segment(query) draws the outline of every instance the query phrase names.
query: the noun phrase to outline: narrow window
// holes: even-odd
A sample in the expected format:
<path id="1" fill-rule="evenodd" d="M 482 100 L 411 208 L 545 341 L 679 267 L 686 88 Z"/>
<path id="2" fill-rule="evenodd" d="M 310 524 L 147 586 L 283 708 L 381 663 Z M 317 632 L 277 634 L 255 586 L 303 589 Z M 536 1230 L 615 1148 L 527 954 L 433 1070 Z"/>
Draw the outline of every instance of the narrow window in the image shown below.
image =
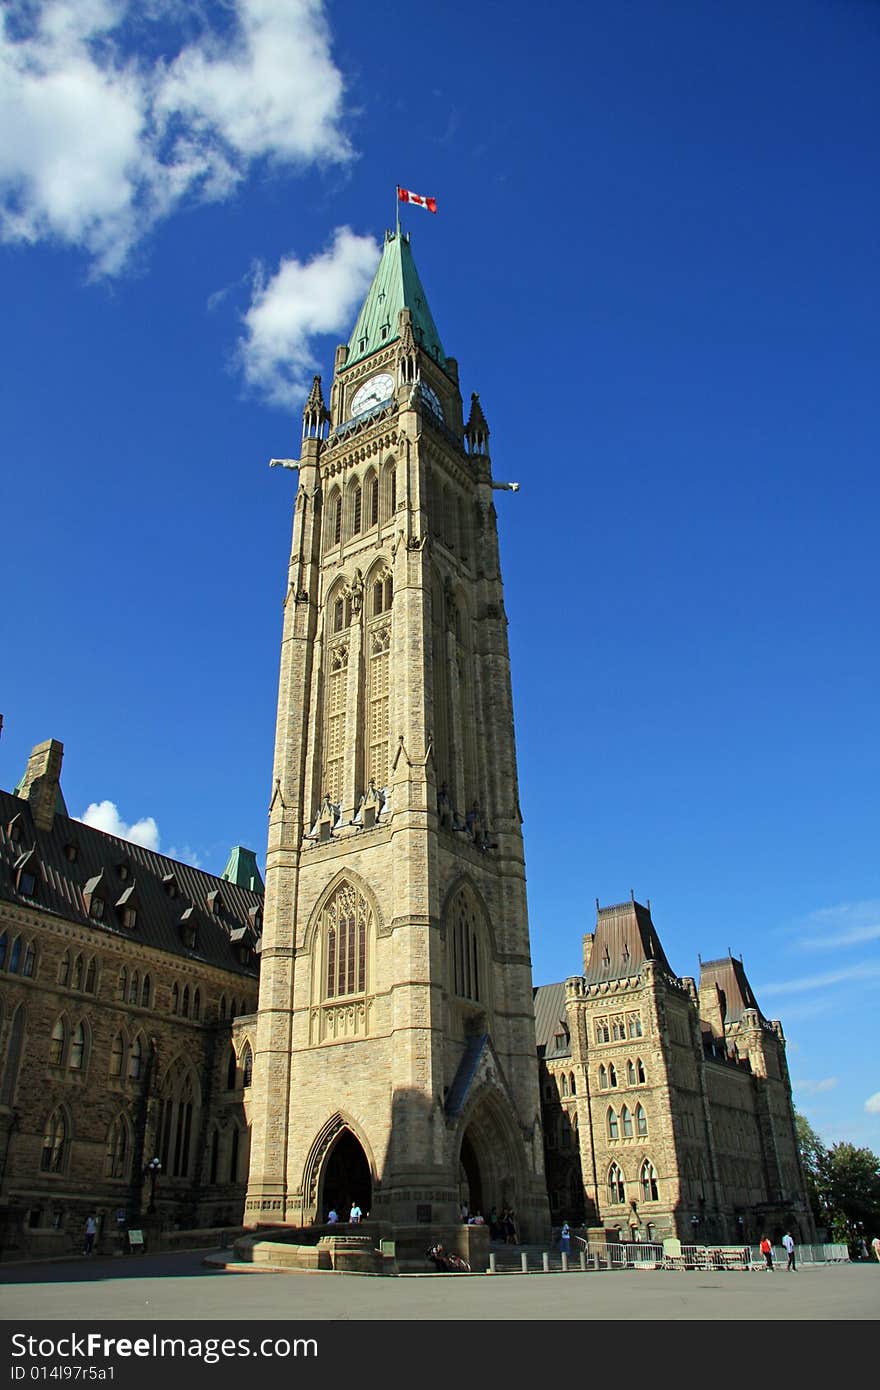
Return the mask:
<path id="1" fill-rule="evenodd" d="M 190 995 L 189 986 L 186 985 L 183 991 L 181 1011 L 183 1017 L 188 1018 L 190 1009 Z"/>
<path id="2" fill-rule="evenodd" d="M 36 955 L 34 946 L 29 942 L 26 947 L 22 969 L 22 976 L 28 978 L 32 977 L 34 973 Z"/>
<path id="3" fill-rule="evenodd" d="M 651 1161 L 647 1160 L 643 1163 L 640 1176 L 644 1201 L 659 1201 L 657 1174 Z"/>
<path id="4" fill-rule="evenodd" d="M 635 1070 L 632 1061 L 628 1059 L 627 1064 L 627 1080 L 629 1085 L 635 1085 Z"/>
<path id="5" fill-rule="evenodd" d="M 339 544 L 341 539 L 342 521 L 342 502 L 341 495 L 337 495 L 334 502 L 333 521 L 333 536 L 335 544 Z"/>
<path id="6" fill-rule="evenodd" d="M 57 981 L 60 986 L 67 986 L 70 973 L 70 960 L 69 953 L 65 952 L 59 963 Z"/>
<path id="7" fill-rule="evenodd" d="M 638 1082 L 644 1084 L 646 1080 L 645 1070 L 641 1059 L 637 1059 L 637 1064 L 636 1062 Z"/>
<path id="8" fill-rule="evenodd" d="M 63 1020 L 59 1019 L 54 1025 L 50 1039 L 49 1052 L 49 1064 L 58 1066 L 62 1065 L 64 1056 L 65 1042 L 65 1028 Z"/>
<path id="9" fill-rule="evenodd" d="M 91 958 L 86 972 L 85 989 L 86 993 L 94 993 L 96 984 L 96 963 L 95 958 Z"/>
<path id="10" fill-rule="evenodd" d="M 117 1034 L 114 1039 L 112 1045 L 111 1050 L 109 1074 L 112 1077 L 118 1077 L 122 1076 L 124 1055 L 124 1043 L 121 1035 Z"/>
<path id="11" fill-rule="evenodd" d="M 9 959 L 8 969 L 10 973 L 18 973 L 22 950 L 22 939 L 19 935 L 15 940 L 13 944 Z"/>
<path id="12" fill-rule="evenodd" d="M 648 1130 L 646 1112 L 640 1103 L 636 1107 L 636 1125 L 638 1136 L 647 1136 Z"/>
<path id="13" fill-rule="evenodd" d="M 128 977 L 127 970 L 124 966 L 120 971 L 119 980 L 119 987 L 118 992 L 120 1001 L 124 1003 L 127 997 L 127 989 Z"/>
<path id="14" fill-rule="evenodd" d="M 599 1084 L 601 1089 L 606 1089 L 608 1085 L 607 1071 L 604 1064 L 600 1066 L 599 1073 Z"/>
<path id="15" fill-rule="evenodd" d="M 150 1002 L 151 984 L 150 976 L 148 974 L 143 978 L 141 997 L 141 1006 L 147 1008 Z"/>
<path id="16" fill-rule="evenodd" d="M 632 1115 L 627 1106 L 624 1105 L 621 1116 L 623 1133 L 624 1137 L 633 1137 L 633 1128 Z"/>
<path id="17" fill-rule="evenodd" d="M 201 999 L 200 990 L 196 987 L 193 1000 L 193 1018 L 199 1021 L 201 1014 Z"/>
<path id="18" fill-rule="evenodd" d="M 67 1130 L 63 1113 L 57 1111 L 50 1116 L 44 1131 L 40 1169 L 46 1172 L 58 1172 L 62 1170 L 64 1163 L 67 1139 Z"/>
<path id="19" fill-rule="evenodd" d="M 623 1175 L 617 1164 L 612 1164 L 609 1173 L 609 1193 L 612 1204 L 621 1204 L 625 1202 L 625 1185 Z"/>
<path id="20" fill-rule="evenodd" d="M 362 522 L 362 490 L 359 485 L 354 488 L 352 522 L 352 534 L 356 535 L 360 534 Z"/>
<path id="21" fill-rule="evenodd" d="M 618 1082 L 615 1065 L 612 1062 L 609 1066 L 609 1082 L 611 1087 L 617 1088 Z"/>
<path id="22" fill-rule="evenodd" d="M 179 1009 L 179 988 L 177 983 L 175 982 L 172 988 L 171 1001 L 171 1010 L 173 1014 L 177 1014 Z"/>
<path id="23" fill-rule="evenodd" d="M 609 1108 L 607 1115 L 608 1132 L 611 1139 L 617 1139 L 619 1135 L 618 1118 L 616 1112 L 613 1108 Z"/>
<path id="24" fill-rule="evenodd" d="M 139 997 L 139 972 L 133 971 L 130 979 L 128 1001 L 131 1004 L 137 1004 Z"/>
<path id="25" fill-rule="evenodd" d="M 82 956 L 77 956 L 74 964 L 71 985 L 74 990 L 82 990 L 83 974 L 84 969 Z"/>
<path id="26" fill-rule="evenodd" d="M 250 1087 L 252 1083 L 253 1067 L 253 1057 L 252 1050 L 249 1043 L 245 1043 L 242 1055 L 242 1084 L 244 1088 Z"/>
<path id="27" fill-rule="evenodd" d="M 8 944 L 8 937 L 5 931 L 0 937 L 0 969 L 6 968 L 5 967 Z"/>
<path id="28" fill-rule="evenodd" d="M 226 1086 L 227 1090 L 234 1090 L 236 1087 L 237 1073 L 237 1059 L 234 1047 L 230 1045 L 227 1061 L 226 1080 Z"/>
<path id="29" fill-rule="evenodd" d="M 569 1077 L 569 1081 L 570 1093 L 572 1096 L 576 1096 L 576 1088 L 575 1077 L 572 1072 Z"/>
<path id="30" fill-rule="evenodd" d="M 71 1041 L 69 1059 L 69 1069 L 78 1071 L 83 1069 L 85 1046 L 85 1027 L 81 1021 L 74 1030 Z"/>
<path id="31" fill-rule="evenodd" d="M 369 524 L 371 527 L 378 524 L 379 516 L 379 484 L 378 479 L 374 475 L 369 482 Z"/>
<path id="32" fill-rule="evenodd" d="M 129 1056 L 128 1073 L 129 1080 L 138 1080 L 141 1075 L 143 1057 L 142 1054 L 142 1043 L 139 1035 L 132 1045 Z"/>

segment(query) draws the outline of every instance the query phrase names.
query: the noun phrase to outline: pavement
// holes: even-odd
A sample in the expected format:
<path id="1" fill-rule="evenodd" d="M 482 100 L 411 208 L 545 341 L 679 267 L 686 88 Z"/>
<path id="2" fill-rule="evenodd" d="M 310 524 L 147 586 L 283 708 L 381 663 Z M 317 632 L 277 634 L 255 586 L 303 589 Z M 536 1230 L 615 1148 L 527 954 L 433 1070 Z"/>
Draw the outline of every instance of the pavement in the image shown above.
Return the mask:
<path id="1" fill-rule="evenodd" d="M 466 1321 L 775 1321 L 875 1320 L 880 1312 L 880 1264 L 804 1265 L 797 1273 L 616 1270 L 518 1274 L 418 1275 L 387 1278 L 325 1272 L 269 1272 L 252 1267 L 221 1268 L 204 1260 L 233 1260 L 233 1252 L 192 1251 L 118 1258 L 97 1256 L 0 1266 L 0 1319 L 26 1326 L 45 1320 L 170 1322 L 185 1321 Z"/>

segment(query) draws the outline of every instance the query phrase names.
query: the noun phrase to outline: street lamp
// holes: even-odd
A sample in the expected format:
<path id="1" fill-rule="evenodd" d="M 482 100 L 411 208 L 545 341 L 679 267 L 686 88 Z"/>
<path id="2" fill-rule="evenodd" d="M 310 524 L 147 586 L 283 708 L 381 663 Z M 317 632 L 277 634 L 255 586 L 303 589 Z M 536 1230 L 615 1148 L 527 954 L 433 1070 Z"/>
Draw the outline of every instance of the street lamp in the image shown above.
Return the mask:
<path id="1" fill-rule="evenodd" d="M 162 1168 L 162 1164 L 158 1157 L 154 1157 L 147 1166 L 146 1171 L 150 1179 L 150 1199 L 148 1207 L 148 1215 L 155 1214 L 155 1198 L 156 1182 L 159 1174 Z"/>

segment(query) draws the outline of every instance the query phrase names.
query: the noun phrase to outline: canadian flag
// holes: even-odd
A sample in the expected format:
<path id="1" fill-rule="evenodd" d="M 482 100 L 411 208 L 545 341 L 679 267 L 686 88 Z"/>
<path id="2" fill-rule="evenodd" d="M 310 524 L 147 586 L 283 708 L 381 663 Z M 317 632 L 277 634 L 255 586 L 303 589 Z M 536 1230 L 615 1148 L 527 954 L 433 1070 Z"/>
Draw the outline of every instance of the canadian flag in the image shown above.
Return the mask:
<path id="1" fill-rule="evenodd" d="M 425 197 L 397 186 L 397 195 L 400 202 L 413 204 L 436 214 L 437 210 L 437 205 L 435 197 Z"/>

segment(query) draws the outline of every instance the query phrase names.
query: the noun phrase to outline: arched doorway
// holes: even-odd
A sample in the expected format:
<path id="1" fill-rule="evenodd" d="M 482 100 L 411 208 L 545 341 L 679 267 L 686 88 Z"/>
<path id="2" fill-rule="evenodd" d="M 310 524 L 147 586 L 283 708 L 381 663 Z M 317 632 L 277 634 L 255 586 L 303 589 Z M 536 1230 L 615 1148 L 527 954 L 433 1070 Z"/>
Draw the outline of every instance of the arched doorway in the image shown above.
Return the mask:
<path id="1" fill-rule="evenodd" d="M 365 1216 L 370 1212 L 372 1203 L 372 1182 L 370 1168 L 362 1147 L 353 1133 L 347 1127 L 341 1131 L 326 1159 L 320 1187 L 319 1221 L 325 1220 L 332 1207 L 337 1211 L 340 1221 L 347 1221 L 352 1203 L 356 1202 Z"/>
<path id="2" fill-rule="evenodd" d="M 459 1187 L 460 1203 L 467 1206 L 469 1214 L 479 1213 L 489 1215 L 483 1209 L 483 1187 L 478 1158 L 468 1133 L 465 1133 L 462 1140 L 459 1165 Z"/>

